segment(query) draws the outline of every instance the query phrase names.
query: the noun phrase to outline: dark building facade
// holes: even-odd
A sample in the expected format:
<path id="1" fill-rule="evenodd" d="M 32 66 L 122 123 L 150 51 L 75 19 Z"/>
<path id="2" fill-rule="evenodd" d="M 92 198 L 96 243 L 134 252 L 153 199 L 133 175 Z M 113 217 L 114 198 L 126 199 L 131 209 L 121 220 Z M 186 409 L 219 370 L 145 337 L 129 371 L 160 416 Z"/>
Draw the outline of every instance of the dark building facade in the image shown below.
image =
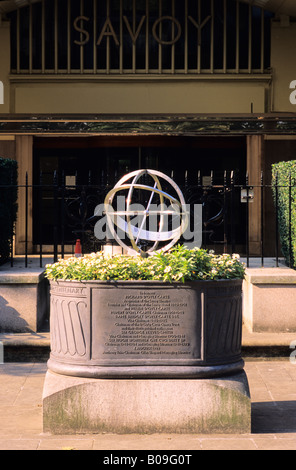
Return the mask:
<path id="1" fill-rule="evenodd" d="M 28 178 L 27 211 L 24 197 L 20 196 L 15 245 L 16 253 L 23 253 L 25 237 L 29 243 L 29 252 L 37 252 L 40 239 L 40 206 L 33 186 L 40 184 L 40 173 L 45 183 L 51 181 L 55 171 L 70 185 L 77 186 L 99 181 L 103 174 L 111 179 L 138 168 L 155 168 L 193 185 L 214 183 L 231 185 L 231 176 L 235 172 L 237 184 L 243 183 L 247 175 L 249 185 L 253 187 L 253 197 L 246 214 L 246 205 L 239 197 L 237 204 L 238 246 L 245 252 L 245 229 L 247 224 L 250 254 L 260 254 L 262 227 L 267 235 L 266 254 L 274 255 L 274 211 L 270 193 L 262 200 L 259 187 L 262 182 L 262 171 L 266 185 L 270 183 L 271 164 L 275 161 L 293 159 L 295 154 L 295 108 L 296 68 L 292 47 L 296 38 L 295 7 L 292 2 L 219 0 L 61 0 L 22 1 L 0 2 L 1 21 L 0 26 L 0 73 L 2 101 L 0 105 L 0 156 L 17 159 L 19 166 L 19 184 L 24 184 L 27 172 Z M 42 242 L 50 249 L 53 239 L 54 195 L 43 194 Z"/>

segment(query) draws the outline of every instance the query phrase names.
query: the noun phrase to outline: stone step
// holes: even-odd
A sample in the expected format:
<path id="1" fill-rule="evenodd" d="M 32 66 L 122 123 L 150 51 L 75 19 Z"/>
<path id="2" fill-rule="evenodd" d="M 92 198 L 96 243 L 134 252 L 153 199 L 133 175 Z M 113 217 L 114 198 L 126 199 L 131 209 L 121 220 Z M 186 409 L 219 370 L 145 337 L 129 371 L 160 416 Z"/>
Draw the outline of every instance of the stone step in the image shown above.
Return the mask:
<path id="1" fill-rule="evenodd" d="M 0 341 L 3 345 L 4 362 L 45 362 L 48 360 L 50 352 L 50 332 L 41 332 L 39 333 L 0 333 Z"/>

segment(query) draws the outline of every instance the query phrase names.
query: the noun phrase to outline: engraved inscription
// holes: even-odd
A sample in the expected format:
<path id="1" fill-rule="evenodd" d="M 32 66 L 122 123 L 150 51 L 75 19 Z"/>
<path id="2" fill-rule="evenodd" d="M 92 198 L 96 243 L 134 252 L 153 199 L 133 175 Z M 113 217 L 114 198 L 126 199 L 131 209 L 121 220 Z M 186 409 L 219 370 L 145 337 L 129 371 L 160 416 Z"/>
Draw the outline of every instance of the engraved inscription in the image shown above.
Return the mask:
<path id="1" fill-rule="evenodd" d="M 128 360 L 129 359 L 142 360 L 146 358 L 150 360 L 167 359 L 195 359 L 200 358 L 200 320 L 200 312 L 192 312 L 193 296 L 195 292 L 176 292 L 172 289 L 151 289 L 143 290 L 127 289 L 119 289 L 112 297 L 106 292 L 93 291 L 93 308 L 96 304 L 96 314 L 94 320 L 94 333 L 95 343 L 93 347 L 94 356 L 104 359 L 112 358 Z"/>
<path id="2" fill-rule="evenodd" d="M 180 354 L 190 354 L 190 344 L 186 335 L 179 332 L 180 324 L 183 320 L 184 310 L 187 306 L 187 302 L 171 302 L 170 296 L 153 292 L 140 291 L 138 294 L 133 294 L 125 295 L 122 303 L 115 303 L 109 302 L 110 314 L 113 318 L 119 334 L 110 334 L 108 339 L 105 344 L 106 348 L 104 354 L 115 353 L 140 355 L 148 353 L 151 355 L 156 355 L 166 353 L 171 355 Z M 120 352 L 117 350 L 119 345 L 124 346 Z M 176 351 L 172 351 L 172 346 L 176 346 Z"/>
<path id="3" fill-rule="evenodd" d="M 87 289 L 83 287 L 76 287 L 68 286 L 70 287 L 58 286 L 51 286 L 51 294 L 56 295 L 67 296 L 71 296 L 75 295 L 75 297 L 86 297 L 87 295 Z"/>

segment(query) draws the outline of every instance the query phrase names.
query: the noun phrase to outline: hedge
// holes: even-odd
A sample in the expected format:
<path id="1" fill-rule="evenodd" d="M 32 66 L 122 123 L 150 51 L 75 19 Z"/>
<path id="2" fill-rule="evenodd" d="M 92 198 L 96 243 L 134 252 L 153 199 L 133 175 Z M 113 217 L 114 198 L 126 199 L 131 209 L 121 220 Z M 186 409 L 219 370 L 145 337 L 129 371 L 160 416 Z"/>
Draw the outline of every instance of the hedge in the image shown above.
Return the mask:
<path id="1" fill-rule="evenodd" d="M 17 215 L 17 162 L 13 160 L 2 158 L 0 158 L 0 264 L 4 263 L 9 259 L 11 252 L 11 245 L 12 241 L 11 238 L 14 232 L 14 228 Z"/>
<path id="2" fill-rule="evenodd" d="M 286 264 L 296 270 L 296 161 L 280 162 L 272 165 L 272 181 L 273 195 L 275 203 L 277 197 L 279 237 L 280 237 L 282 251 Z"/>

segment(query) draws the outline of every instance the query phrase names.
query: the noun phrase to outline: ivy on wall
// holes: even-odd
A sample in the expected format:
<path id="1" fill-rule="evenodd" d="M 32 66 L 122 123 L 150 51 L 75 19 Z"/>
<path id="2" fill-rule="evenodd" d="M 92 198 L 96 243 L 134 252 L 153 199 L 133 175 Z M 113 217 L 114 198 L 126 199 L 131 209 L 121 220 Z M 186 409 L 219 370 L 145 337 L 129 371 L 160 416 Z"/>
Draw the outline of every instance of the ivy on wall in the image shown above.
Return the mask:
<path id="1" fill-rule="evenodd" d="M 284 161 L 272 165 L 272 184 L 273 194 L 278 221 L 278 226 L 282 251 L 287 265 L 296 270 L 296 161 Z"/>

